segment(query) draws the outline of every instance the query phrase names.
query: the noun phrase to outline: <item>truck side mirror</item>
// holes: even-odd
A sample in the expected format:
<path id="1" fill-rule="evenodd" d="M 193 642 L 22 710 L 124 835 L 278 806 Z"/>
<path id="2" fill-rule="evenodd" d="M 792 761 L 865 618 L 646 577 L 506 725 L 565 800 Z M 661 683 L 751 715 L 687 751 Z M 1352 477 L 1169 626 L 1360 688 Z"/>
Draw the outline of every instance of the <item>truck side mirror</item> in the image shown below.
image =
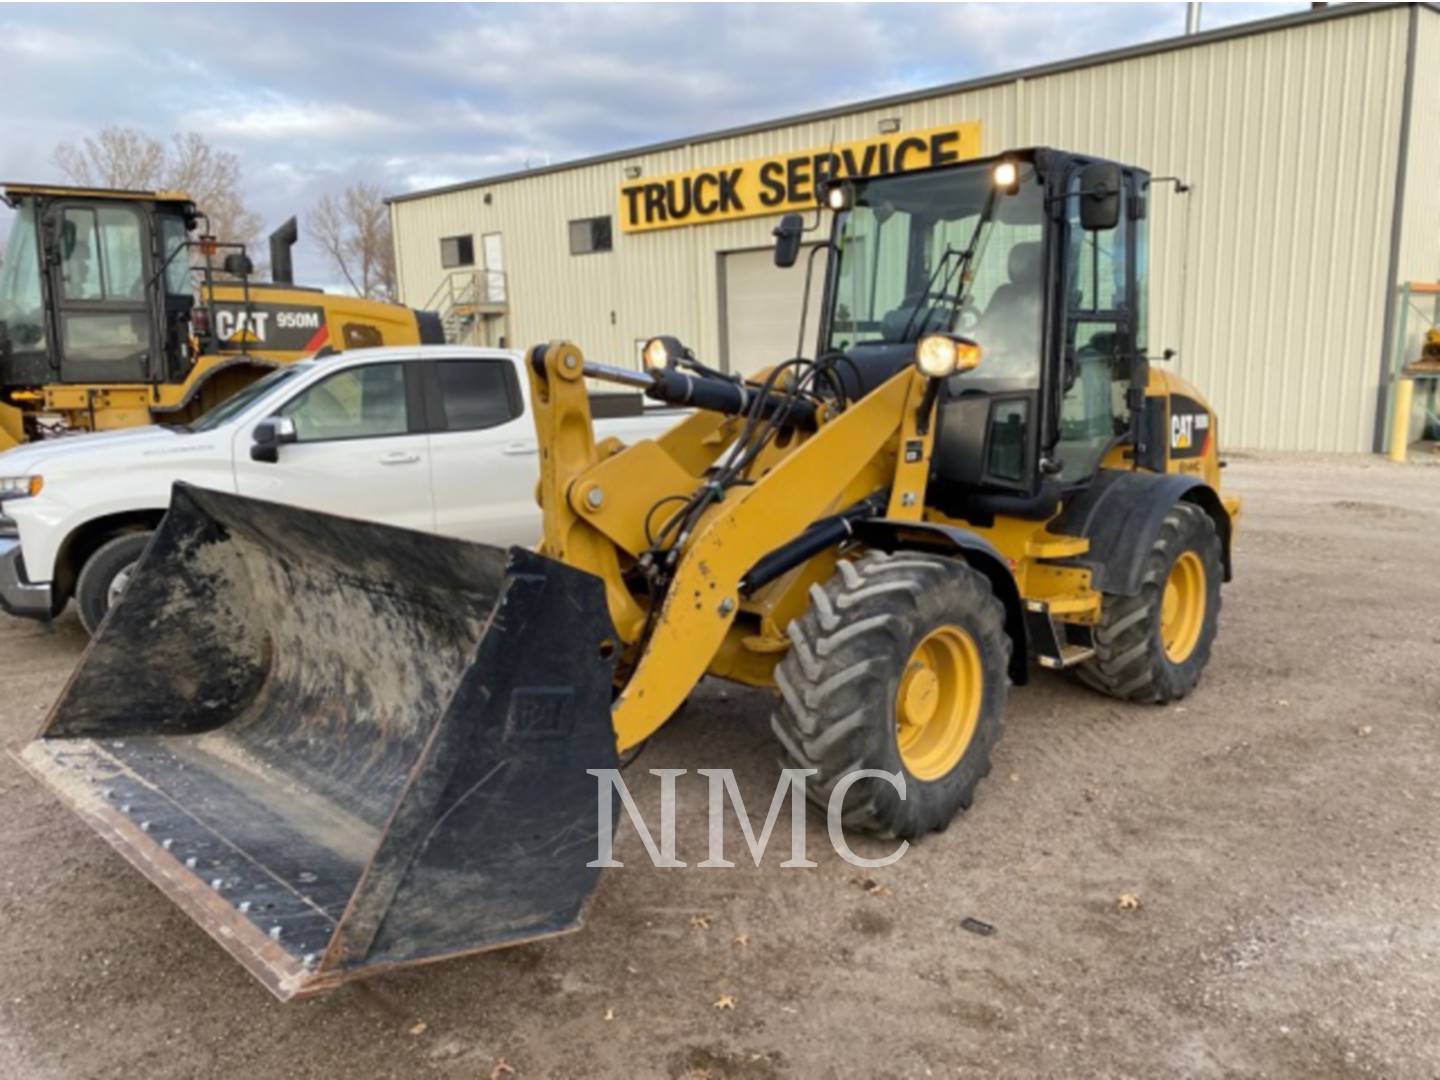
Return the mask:
<path id="1" fill-rule="evenodd" d="M 297 434 L 294 421 L 287 417 L 273 417 L 257 424 L 252 434 L 253 444 L 250 450 L 251 459 L 258 462 L 271 463 L 278 463 L 280 445 L 297 442 Z"/>
<path id="2" fill-rule="evenodd" d="M 775 239 L 774 258 L 774 265 L 779 268 L 790 268 L 797 262 L 804 230 L 803 217 L 797 213 L 786 213 L 773 231 Z"/>
<path id="3" fill-rule="evenodd" d="M 1105 231 L 1115 228 L 1119 221 L 1123 186 L 1123 175 L 1119 166 L 1109 162 L 1095 162 L 1084 167 L 1080 174 L 1080 217 L 1082 227 L 1088 231 Z"/>

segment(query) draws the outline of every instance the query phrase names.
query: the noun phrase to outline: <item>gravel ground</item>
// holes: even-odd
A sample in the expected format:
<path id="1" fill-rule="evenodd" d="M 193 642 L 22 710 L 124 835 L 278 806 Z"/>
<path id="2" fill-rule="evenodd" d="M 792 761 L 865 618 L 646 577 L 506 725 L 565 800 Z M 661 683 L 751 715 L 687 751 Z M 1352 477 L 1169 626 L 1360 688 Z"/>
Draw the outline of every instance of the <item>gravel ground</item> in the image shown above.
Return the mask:
<path id="1" fill-rule="evenodd" d="M 808 839 L 815 870 L 780 870 L 776 853 L 760 868 L 654 870 L 633 831 L 616 843 L 627 868 L 610 872 L 579 935 L 393 975 L 315 1002 L 280 1005 L 7 757 L 0 771 L 0 1077 L 303 1077 L 710 1076 L 1440 1076 L 1440 751 L 1440 467 L 1368 459 L 1234 456 L 1225 478 L 1247 500 L 1234 583 L 1226 588 L 1220 638 L 1202 688 L 1178 707 L 1120 705 L 1045 672 L 1012 696 L 1006 736 L 973 811 L 884 870 L 858 871 L 831 853 L 818 818 Z M 696 767 L 733 766 L 754 814 L 766 807 L 777 775 L 763 694 L 710 682 L 647 752 L 643 766 L 691 769 L 681 780 L 680 855 L 693 863 L 705 857 L 705 790 Z M 0 740 L 11 746 L 31 735 L 81 653 L 85 638 L 72 613 L 49 627 L 0 617 Z M 633 784 L 640 805 L 656 805 L 657 781 L 642 775 Z M 991 937 L 964 932 L 967 915 L 994 925 Z M 1121 894 L 1138 897 L 1138 910 L 1120 910 Z"/>

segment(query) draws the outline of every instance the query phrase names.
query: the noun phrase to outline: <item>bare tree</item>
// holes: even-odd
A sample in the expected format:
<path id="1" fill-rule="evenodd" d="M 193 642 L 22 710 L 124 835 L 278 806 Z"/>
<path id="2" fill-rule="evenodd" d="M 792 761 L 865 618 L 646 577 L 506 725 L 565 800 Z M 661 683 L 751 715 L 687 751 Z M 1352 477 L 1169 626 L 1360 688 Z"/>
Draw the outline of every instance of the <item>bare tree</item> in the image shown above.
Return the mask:
<path id="1" fill-rule="evenodd" d="M 240 162 L 234 153 L 214 149 L 199 132 L 176 133 L 168 145 L 133 128 L 108 127 L 78 143 L 61 143 L 53 153 L 52 160 L 71 182 L 84 186 L 144 190 L 157 189 L 183 191 L 192 197 L 210 222 L 211 230 L 221 240 L 253 244 L 262 229 L 259 216 L 249 210 L 243 198 Z"/>
<path id="2" fill-rule="evenodd" d="M 159 186 L 166 164 L 165 144 L 134 129 L 107 127 L 92 137 L 86 136 L 80 144 L 62 143 L 55 150 L 52 157 L 54 164 L 73 182 L 82 186 L 144 190 Z"/>
<path id="3" fill-rule="evenodd" d="M 173 136 L 166 164 L 164 187 L 189 193 L 208 217 L 213 233 L 221 240 L 240 241 L 253 245 L 262 230 L 261 218 L 246 207 L 242 191 L 242 180 L 239 158 L 231 152 L 216 150 L 199 133 L 187 132 Z"/>
<path id="4" fill-rule="evenodd" d="M 334 269 L 341 274 L 357 295 L 374 299 L 393 300 L 397 293 L 394 247 L 389 213 L 379 186 L 357 181 L 338 195 L 325 194 L 313 207 L 307 217 L 307 232 L 321 245 Z"/>

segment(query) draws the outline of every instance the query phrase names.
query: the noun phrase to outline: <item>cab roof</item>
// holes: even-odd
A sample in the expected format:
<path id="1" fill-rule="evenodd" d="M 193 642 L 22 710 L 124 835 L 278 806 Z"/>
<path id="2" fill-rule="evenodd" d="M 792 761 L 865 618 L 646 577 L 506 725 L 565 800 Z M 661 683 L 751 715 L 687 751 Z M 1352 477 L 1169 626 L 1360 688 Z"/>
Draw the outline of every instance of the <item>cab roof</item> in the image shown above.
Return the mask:
<path id="1" fill-rule="evenodd" d="M 181 203 L 193 204 L 194 200 L 188 193 L 168 190 L 139 190 L 87 187 L 57 184 L 14 182 L 0 182 L 4 200 L 9 205 L 13 206 L 18 199 L 29 196 L 55 197 Z"/>

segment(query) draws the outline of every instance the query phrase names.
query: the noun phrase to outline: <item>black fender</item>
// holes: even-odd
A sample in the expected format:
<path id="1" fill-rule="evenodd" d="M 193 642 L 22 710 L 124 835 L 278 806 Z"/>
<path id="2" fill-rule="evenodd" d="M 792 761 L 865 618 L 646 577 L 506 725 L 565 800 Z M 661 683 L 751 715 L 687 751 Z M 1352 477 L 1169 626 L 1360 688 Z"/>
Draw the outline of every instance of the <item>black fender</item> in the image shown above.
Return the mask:
<path id="1" fill-rule="evenodd" d="M 1199 477 L 1182 474 L 1160 474 L 1138 471 L 1101 470 L 1084 490 L 1066 501 L 1060 515 L 1048 524 L 1048 531 L 1057 535 L 1082 537 L 1091 541 L 1089 553 L 1067 561 L 1091 570 L 1093 586 L 1104 594 L 1134 596 L 1140 589 L 1143 558 L 1156 539 L 1166 514 L 1180 501 L 1199 505 L 1213 520 L 1221 539 L 1225 582 L 1231 580 L 1231 522 L 1218 493 Z"/>
<path id="2" fill-rule="evenodd" d="M 1013 643 L 1009 676 L 1016 686 L 1028 682 L 1031 650 L 1020 592 L 1009 562 L 992 543 L 978 534 L 963 528 L 932 523 L 883 518 L 873 518 L 853 522 L 853 535 L 867 546 L 889 552 L 897 550 L 924 550 L 959 557 L 987 578 L 1005 610 L 1005 628 Z"/>
<path id="3" fill-rule="evenodd" d="M 241 367 L 255 368 L 262 375 L 281 366 L 283 362 L 252 355 L 244 355 L 215 365 L 207 371 L 192 384 L 179 402 L 171 406 L 150 405 L 149 411 L 157 415 L 181 411 L 189 406 L 201 389 L 205 385 L 219 373 Z"/>

